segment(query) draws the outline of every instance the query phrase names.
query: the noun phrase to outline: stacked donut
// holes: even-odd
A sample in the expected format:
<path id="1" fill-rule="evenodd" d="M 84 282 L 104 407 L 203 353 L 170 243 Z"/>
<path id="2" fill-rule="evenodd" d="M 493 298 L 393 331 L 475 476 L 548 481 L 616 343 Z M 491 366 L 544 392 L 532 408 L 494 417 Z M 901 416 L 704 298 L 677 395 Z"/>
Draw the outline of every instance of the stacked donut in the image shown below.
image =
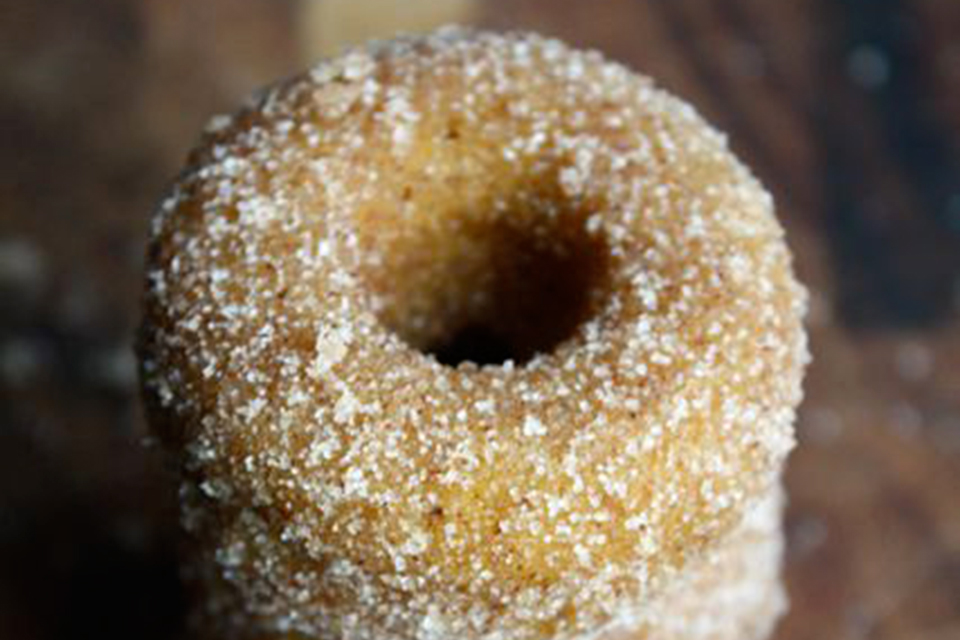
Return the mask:
<path id="1" fill-rule="evenodd" d="M 805 302 L 767 192 L 692 108 L 618 65 L 537 36 L 444 29 L 430 35 L 370 44 L 269 89 L 235 115 L 216 118 L 154 220 L 140 352 L 149 419 L 180 462 L 188 578 L 199 592 L 195 626 L 204 637 L 383 640 L 744 639 L 765 637 L 785 606 L 778 577 L 782 543 L 780 474 L 793 440 L 793 423 L 807 351 L 801 321 Z"/>

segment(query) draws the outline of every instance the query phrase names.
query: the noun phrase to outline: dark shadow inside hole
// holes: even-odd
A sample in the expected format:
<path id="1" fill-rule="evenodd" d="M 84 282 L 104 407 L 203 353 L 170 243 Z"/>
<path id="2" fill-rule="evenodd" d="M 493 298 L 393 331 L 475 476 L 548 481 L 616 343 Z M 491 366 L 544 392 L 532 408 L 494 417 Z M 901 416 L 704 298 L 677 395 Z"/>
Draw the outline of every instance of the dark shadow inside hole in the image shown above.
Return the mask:
<path id="1" fill-rule="evenodd" d="M 377 256 L 364 276 L 371 291 L 376 295 L 379 320 L 409 346 L 449 367 L 469 362 L 480 366 L 512 363 L 521 367 L 537 355 L 548 355 L 576 334 L 582 325 L 601 311 L 610 292 L 611 255 L 605 234 L 588 231 L 586 221 L 592 213 L 586 209 L 564 210 L 565 202 L 555 193 L 535 197 L 520 191 L 500 210 L 460 208 L 398 221 L 389 211 L 371 210 L 362 228 L 369 233 L 365 249 Z M 544 201 L 550 201 L 552 208 L 544 211 Z"/>
<path id="2" fill-rule="evenodd" d="M 508 341 L 489 329 L 482 326 L 472 325 L 460 330 L 447 341 L 435 347 L 432 352 L 437 361 L 444 365 L 455 366 L 463 362 L 471 362 L 479 366 L 501 364 L 516 357 L 516 353 Z"/>
<path id="3" fill-rule="evenodd" d="M 449 332 L 440 335 L 423 349 L 443 364 L 454 366 L 466 361 L 479 365 L 498 365 L 510 361 L 521 366 L 536 355 L 549 353 L 561 343 L 574 335 L 578 327 L 596 312 L 606 286 L 604 282 L 608 268 L 603 238 L 594 238 L 581 234 L 576 226 L 571 225 L 575 231 L 555 229 L 548 240 L 531 233 L 503 227 L 489 250 L 488 278 L 482 287 L 486 294 L 485 303 L 451 323 Z"/>

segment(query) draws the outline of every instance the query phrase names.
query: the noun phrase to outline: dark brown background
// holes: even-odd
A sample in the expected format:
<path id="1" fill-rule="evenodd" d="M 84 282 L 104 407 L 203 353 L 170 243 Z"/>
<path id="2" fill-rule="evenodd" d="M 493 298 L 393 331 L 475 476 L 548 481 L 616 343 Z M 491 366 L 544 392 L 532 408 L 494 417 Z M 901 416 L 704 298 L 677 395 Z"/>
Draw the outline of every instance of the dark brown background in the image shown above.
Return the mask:
<path id="1" fill-rule="evenodd" d="M 490 26 L 534 28 L 604 52 L 656 77 L 731 134 L 732 144 L 775 192 L 802 277 L 814 291 L 809 322 L 815 356 L 799 426 L 801 444 L 790 466 L 789 552 L 786 572 L 794 608 L 777 633 L 780 639 L 954 640 L 960 637 L 960 3 L 955 0 L 578 0 L 477 0 L 463 19 Z M 319 9 L 288 0 L 0 0 L 0 573 L 0 639 L 118 638 L 173 639 L 180 629 L 182 605 L 174 561 L 175 497 L 145 439 L 129 342 L 137 317 L 142 247 L 152 206 L 207 116 L 232 106 L 254 86 L 307 64 L 308 52 L 335 48 L 330 32 L 347 41 L 366 27 L 336 23 L 337 2 Z M 381 30 L 384 10 L 377 0 L 352 0 L 366 8 Z"/>

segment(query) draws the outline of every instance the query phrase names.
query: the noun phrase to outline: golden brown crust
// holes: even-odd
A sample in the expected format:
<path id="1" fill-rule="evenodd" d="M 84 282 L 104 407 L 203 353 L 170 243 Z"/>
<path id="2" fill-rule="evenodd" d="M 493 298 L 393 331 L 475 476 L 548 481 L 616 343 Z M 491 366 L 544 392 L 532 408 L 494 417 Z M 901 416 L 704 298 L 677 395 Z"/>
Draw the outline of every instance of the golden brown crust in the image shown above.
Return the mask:
<path id="1" fill-rule="evenodd" d="M 151 420 L 183 458 L 185 524 L 197 542 L 196 565 L 209 589 L 210 613 L 228 638 L 296 630 L 316 639 L 575 638 L 606 623 L 615 611 L 655 598 L 671 575 L 723 539 L 775 484 L 792 441 L 792 426 L 806 350 L 801 318 L 805 303 L 767 193 L 690 107 L 615 64 L 534 35 L 443 31 L 353 51 L 271 90 L 235 117 L 218 119 L 156 216 L 141 346 Z M 435 356 L 476 323 L 493 334 L 518 361 L 488 366 L 440 364 Z"/>

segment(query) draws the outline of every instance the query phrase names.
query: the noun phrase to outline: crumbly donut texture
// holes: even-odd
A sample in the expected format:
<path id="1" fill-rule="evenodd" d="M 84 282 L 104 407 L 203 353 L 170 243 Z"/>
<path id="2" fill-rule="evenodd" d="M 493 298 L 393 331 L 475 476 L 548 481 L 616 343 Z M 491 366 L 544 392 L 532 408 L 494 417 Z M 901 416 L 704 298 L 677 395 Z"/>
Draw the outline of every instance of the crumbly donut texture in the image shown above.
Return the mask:
<path id="1" fill-rule="evenodd" d="M 154 219 L 140 354 L 150 421 L 181 462 L 184 524 L 190 541 L 189 573 L 204 592 L 200 623 L 222 638 L 305 638 L 365 640 L 586 639 L 626 611 L 639 612 L 666 596 L 676 579 L 718 550 L 774 490 L 793 439 L 793 423 L 807 351 L 801 320 L 805 304 L 769 195 L 692 108 L 617 64 L 539 36 L 445 30 L 358 48 L 266 91 L 235 115 L 216 118 Z M 699 638 L 695 616 L 665 619 L 675 638 Z"/>

